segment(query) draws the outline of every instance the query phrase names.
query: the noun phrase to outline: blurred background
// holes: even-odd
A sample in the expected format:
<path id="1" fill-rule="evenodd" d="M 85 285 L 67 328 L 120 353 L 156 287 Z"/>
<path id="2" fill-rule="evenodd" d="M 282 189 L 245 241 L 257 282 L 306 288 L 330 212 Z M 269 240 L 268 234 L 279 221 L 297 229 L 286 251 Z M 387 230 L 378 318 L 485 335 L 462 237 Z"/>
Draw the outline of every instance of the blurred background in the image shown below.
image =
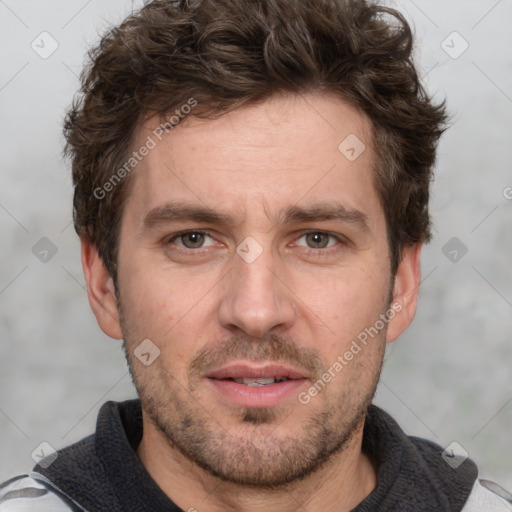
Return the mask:
<path id="1" fill-rule="evenodd" d="M 399 9 L 413 25 L 417 36 L 416 56 L 426 87 L 438 101 L 446 97 L 453 124 L 441 141 L 432 196 L 435 239 L 422 253 L 423 280 L 418 313 L 412 327 L 389 348 L 376 403 L 388 410 L 408 433 L 464 450 L 479 464 L 481 476 L 492 479 L 512 490 L 512 116 L 512 0 L 403 0 L 387 3 Z M 106 337 L 97 326 L 87 300 L 77 238 L 71 222 L 72 188 L 68 166 L 62 159 L 61 121 L 76 89 L 86 50 L 107 27 L 124 19 L 140 3 L 123 0 L 0 0 L 0 236 L 0 481 L 34 466 L 31 455 L 43 441 L 58 449 L 94 431 L 97 411 L 106 400 L 122 400 L 135 396 L 120 344 Z"/>

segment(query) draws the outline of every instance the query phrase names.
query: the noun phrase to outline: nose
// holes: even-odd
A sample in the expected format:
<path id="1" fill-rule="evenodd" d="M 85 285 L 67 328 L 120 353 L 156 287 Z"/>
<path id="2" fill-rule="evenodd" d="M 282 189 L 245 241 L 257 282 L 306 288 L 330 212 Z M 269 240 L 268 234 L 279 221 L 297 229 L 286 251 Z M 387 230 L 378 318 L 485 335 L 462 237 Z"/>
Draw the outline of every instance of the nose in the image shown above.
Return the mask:
<path id="1" fill-rule="evenodd" d="M 224 328 L 234 332 L 242 330 L 249 336 L 256 338 L 261 338 L 272 331 L 288 329 L 294 322 L 297 309 L 294 303 L 294 295 L 285 282 L 285 276 L 280 274 L 278 265 L 274 262 L 270 251 L 264 251 L 256 260 L 249 263 L 237 255 L 234 256 L 235 260 L 233 271 L 229 273 L 219 308 L 219 321 Z"/>

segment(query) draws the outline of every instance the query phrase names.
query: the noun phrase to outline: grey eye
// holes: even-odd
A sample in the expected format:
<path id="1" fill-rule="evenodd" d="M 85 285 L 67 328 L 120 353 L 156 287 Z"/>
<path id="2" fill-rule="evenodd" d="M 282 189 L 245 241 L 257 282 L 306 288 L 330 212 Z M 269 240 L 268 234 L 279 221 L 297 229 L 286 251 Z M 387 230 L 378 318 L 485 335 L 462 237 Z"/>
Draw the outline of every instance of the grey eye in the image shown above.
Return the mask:
<path id="1" fill-rule="evenodd" d="M 329 243 L 330 236 L 328 233 L 318 232 L 310 232 L 305 235 L 307 245 L 311 248 L 319 249 L 326 248 Z"/>
<path id="2" fill-rule="evenodd" d="M 193 249 L 202 247 L 205 241 L 205 234 L 200 232 L 191 232 L 180 235 L 179 239 L 180 239 L 182 245 L 187 248 Z"/>

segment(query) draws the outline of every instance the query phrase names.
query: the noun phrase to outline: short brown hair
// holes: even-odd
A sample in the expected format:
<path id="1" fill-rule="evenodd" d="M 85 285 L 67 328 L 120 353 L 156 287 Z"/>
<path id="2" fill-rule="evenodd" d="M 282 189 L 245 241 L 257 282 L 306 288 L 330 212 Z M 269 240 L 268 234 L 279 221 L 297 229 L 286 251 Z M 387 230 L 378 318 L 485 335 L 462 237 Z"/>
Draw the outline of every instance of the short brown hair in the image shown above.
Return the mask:
<path id="1" fill-rule="evenodd" d="M 92 240 L 115 281 L 120 220 L 130 181 L 129 176 L 115 184 L 115 190 L 98 199 L 97 190 L 110 180 L 126 159 L 139 124 L 149 114 L 159 114 L 162 118 L 193 99 L 197 103 L 193 114 L 201 117 L 216 116 L 243 105 L 263 100 L 278 92 L 302 94 L 307 92 L 334 93 L 365 113 L 373 124 L 372 146 L 376 154 L 375 183 L 386 217 L 392 272 L 396 271 L 403 249 L 416 242 L 430 240 L 429 191 L 438 140 L 446 125 L 445 102 L 435 105 L 422 87 L 411 56 L 413 41 L 411 29 L 401 14 L 393 9 L 363 0 L 154 0 L 130 16 L 119 26 L 110 30 L 89 54 L 90 61 L 82 73 L 80 93 L 75 99 L 65 119 L 66 153 L 71 159 L 74 187 L 74 221 L 76 232 Z"/>

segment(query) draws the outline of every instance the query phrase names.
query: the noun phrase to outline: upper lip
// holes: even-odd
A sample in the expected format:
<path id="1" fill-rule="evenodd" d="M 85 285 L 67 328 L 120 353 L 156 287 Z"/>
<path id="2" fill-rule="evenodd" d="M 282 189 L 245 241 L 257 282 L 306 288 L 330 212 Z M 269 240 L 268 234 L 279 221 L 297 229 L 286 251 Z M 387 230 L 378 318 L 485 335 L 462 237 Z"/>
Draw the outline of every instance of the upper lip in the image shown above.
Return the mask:
<path id="1" fill-rule="evenodd" d="M 206 374 L 206 378 L 216 379 L 263 378 L 274 378 L 303 379 L 307 377 L 304 374 L 290 366 L 279 364 L 265 364 L 263 365 L 243 363 L 230 363 Z"/>

